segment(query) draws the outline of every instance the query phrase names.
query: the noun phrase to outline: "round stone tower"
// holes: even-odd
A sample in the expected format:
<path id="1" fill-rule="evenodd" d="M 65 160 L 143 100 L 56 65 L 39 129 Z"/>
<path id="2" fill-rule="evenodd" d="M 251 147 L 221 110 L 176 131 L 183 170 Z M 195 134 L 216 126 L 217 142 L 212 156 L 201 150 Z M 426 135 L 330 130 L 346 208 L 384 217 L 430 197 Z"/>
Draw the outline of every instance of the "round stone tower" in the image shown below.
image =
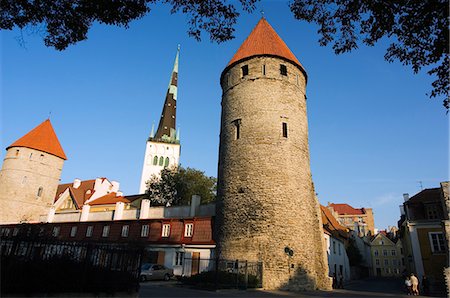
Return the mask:
<path id="1" fill-rule="evenodd" d="M 314 192 L 310 169 L 305 87 L 307 79 L 305 70 L 290 50 L 264 18 L 262 18 L 238 50 L 221 75 L 221 85 L 223 90 L 218 175 L 218 198 L 216 213 L 217 251 L 220 258 L 234 260 L 261 261 L 263 265 L 263 287 L 267 289 L 310 290 L 331 288 L 324 244 L 319 204 Z"/>
<path id="2" fill-rule="evenodd" d="M 54 201 L 57 188 L 60 181 L 60 177 L 62 169 L 66 156 L 57 138 L 50 121 L 46 120 L 21 138 L 6 148 L 7 152 L 0 173 L 0 222 L 5 223 L 39 221 L 41 215 L 47 215 L 51 206 Z"/>

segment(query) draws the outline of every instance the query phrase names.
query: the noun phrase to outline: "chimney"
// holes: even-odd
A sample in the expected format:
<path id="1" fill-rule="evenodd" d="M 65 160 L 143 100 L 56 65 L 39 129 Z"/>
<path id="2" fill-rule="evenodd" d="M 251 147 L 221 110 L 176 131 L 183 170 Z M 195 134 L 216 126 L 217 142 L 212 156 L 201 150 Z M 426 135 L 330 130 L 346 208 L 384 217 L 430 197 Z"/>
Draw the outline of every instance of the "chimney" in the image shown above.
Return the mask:
<path id="1" fill-rule="evenodd" d="M 402 215 L 405 215 L 405 210 L 404 205 L 399 205 L 400 210 L 400 214 Z"/>
<path id="2" fill-rule="evenodd" d="M 123 218 L 123 214 L 125 205 L 123 202 L 117 202 L 116 205 L 115 209 L 114 216 L 113 220 L 121 220 Z"/>
<path id="3" fill-rule="evenodd" d="M 80 222 L 83 222 L 88 221 L 89 214 L 90 210 L 90 205 L 85 204 L 84 206 L 83 204 L 82 211 L 80 219 Z"/>
<path id="4" fill-rule="evenodd" d="M 149 217 L 150 199 L 143 199 L 141 202 L 141 207 L 139 217 L 139 219 L 145 219 L 149 218 Z"/>
<path id="5" fill-rule="evenodd" d="M 56 209 L 53 205 L 49 210 L 48 216 L 47 218 L 47 222 L 49 223 L 53 222 L 55 214 Z"/>
<path id="6" fill-rule="evenodd" d="M 408 193 L 404 193 L 403 196 L 405 202 L 409 200 L 409 194 Z"/>
<path id="7" fill-rule="evenodd" d="M 78 189 L 81 184 L 81 180 L 77 178 L 75 180 L 74 178 L 73 187 L 73 188 Z"/>
<path id="8" fill-rule="evenodd" d="M 193 195 L 191 201 L 190 212 L 190 216 L 193 217 L 198 216 L 200 203 L 201 201 L 201 197 L 198 195 Z"/>
<path id="9" fill-rule="evenodd" d="M 111 192 L 118 192 L 119 190 L 120 183 L 116 181 L 111 181 L 111 183 L 113 187 L 112 186 Z"/>

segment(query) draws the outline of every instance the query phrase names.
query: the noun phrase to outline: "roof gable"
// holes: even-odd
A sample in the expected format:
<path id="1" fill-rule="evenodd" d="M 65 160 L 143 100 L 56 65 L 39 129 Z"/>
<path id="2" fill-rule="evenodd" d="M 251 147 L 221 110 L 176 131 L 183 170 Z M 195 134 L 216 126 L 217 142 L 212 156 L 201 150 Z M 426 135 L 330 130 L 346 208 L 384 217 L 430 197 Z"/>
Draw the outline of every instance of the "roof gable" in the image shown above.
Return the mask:
<path id="1" fill-rule="evenodd" d="M 250 34 L 242 44 L 237 51 L 228 64 L 226 68 L 239 61 L 253 56 L 264 55 L 277 56 L 290 61 L 295 64 L 304 72 L 304 68 L 292 52 L 267 21 L 264 17 L 262 17 Z"/>
<path id="2" fill-rule="evenodd" d="M 359 209 L 354 208 L 351 206 L 347 204 L 336 204 L 332 203 L 328 205 L 333 208 L 335 212 L 336 212 L 340 215 L 360 215 L 365 214 L 363 208 Z"/>
<path id="3" fill-rule="evenodd" d="M 14 147 L 24 147 L 33 149 L 48 153 L 54 155 L 63 159 L 68 160 L 61 146 L 53 128 L 49 119 L 47 119 L 39 125 L 22 137 L 6 148 L 7 149 Z"/>
<path id="4" fill-rule="evenodd" d="M 383 241 L 387 241 L 392 244 L 390 245 L 395 245 L 395 242 L 393 241 L 384 234 L 382 233 L 378 233 L 378 234 L 374 236 L 374 237 L 371 241 L 372 246 L 375 242 L 376 240 L 381 238 Z"/>

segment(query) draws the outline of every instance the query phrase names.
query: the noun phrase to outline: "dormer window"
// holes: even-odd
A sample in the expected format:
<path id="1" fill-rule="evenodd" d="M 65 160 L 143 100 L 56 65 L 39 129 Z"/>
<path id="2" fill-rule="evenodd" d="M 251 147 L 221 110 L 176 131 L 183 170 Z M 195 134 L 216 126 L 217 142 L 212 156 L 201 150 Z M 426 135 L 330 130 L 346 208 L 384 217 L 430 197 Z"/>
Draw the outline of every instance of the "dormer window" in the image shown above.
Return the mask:
<path id="1" fill-rule="evenodd" d="M 249 73 L 248 65 L 245 65 L 241 67 L 242 75 L 242 77 L 244 77 L 248 75 Z"/>
<path id="2" fill-rule="evenodd" d="M 286 65 L 282 64 L 280 64 L 280 74 L 284 76 L 287 76 L 287 69 Z"/>

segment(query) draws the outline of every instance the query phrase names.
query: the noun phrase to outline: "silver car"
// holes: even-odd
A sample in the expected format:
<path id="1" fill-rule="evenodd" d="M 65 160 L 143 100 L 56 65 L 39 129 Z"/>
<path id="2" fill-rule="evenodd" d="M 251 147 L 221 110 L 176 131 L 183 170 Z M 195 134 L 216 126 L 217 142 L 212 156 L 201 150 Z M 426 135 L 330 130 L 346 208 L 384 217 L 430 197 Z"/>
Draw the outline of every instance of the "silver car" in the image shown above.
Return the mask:
<path id="1" fill-rule="evenodd" d="M 154 280 L 163 280 L 167 281 L 171 279 L 174 275 L 173 273 L 173 269 L 170 269 L 162 265 L 156 264 L 144 263 L 141 267 L 140 279 L 141 281 Z"/>

